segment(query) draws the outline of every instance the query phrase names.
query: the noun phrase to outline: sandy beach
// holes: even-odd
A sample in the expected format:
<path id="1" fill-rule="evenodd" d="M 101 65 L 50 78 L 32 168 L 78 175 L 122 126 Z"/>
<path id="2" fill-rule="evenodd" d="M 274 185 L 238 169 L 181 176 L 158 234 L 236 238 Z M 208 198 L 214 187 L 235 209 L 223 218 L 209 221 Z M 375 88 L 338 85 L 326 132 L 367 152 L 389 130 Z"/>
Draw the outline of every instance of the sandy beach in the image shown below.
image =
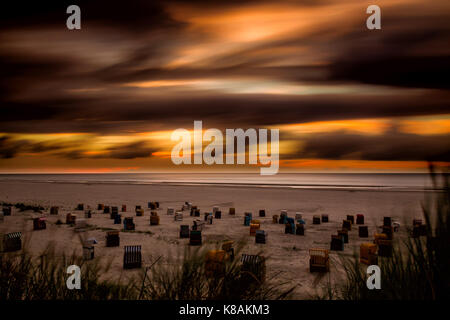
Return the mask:
<path id="1" fill-rule="evenodd" d="M 0 181 L 0 201 L 13 203 L 22 202 L 26 204 L 41 205 L 47 209 L 41 214 L 28 211 L 20 212 L 14 207 L 11 216 L 6 216 L 0 226 L 0 232 L 21 231 L 28 241 L 28 247 L 35 255 L 45 249 L 50 242 L 55 243 L 57 250 L 69 254 L 75 250 L 81 254 L 82 249 L 79 238 L 71 226 L 54 224 L 59 219 L 65 223 L 65 215 L 69 212 L 74 213 L 78 219 L 84 218 L 84 211 L 73 210 L 81 202 L 94 213 L 87 223 L 94 227 L 84 234 L 88 238 L 94 238 L 99 242 L 95 246 L 95 257 L 112 259 L 112 266 L 106 277 L 126 276 L 137 274 L 138 270 L 123 270 L 123 245 L 142 245 L 144 266 L 149 265 L 161 255 L 164 264 L 182 252 L 188 244 L 189 239 L 179 239 L 179 229 L 181 224 L 191 225 L 195 218 L 190 216 L 188 211 L 183 211 L 183 221 L 175 223 L 172 215 L 167 215 L 167 208 L 172 207 L 179 211 L 186 200 L 200 207 L 202 219 L 204 212 L 211 212 L 213 206 L 219 206 L 222 212 L 222 219 L 214 219 L 213 225 L 207 225 L 203 232 L 203 246 L 216 247 L 224 240 L 248 240 L 243 252 L 248 253 L 262 252 L 268 259 L 266 264 L 268 277 L 278 274 L 275 281 L 297 284 L 292 299 L 309 299 L 319 284 L 314 282 L 316 275 L 309 272 L 309 248 L 329 248 L 331 235 L 336 234 L 347 214 L 364 214 L 369 231 L 369 239 L 359 238 L 357 227 L 349 231 L 349 242 L 339 254 L 352 255 L 362 242 L 371 241 L 377 225 L 381 225 L 384 216 L 390 216 L 401 223 L 400 231 L 395 234 L 396 241 L 406 236 L 405 222 L 410 225 L 412 218 L 421 218 L 421 202 L 424 198 L 423 192 L 389 191 L 379 191 L 317 190 L 269 187 L 263 188 L 245 186 L 237 187 L 214 185 L 166 185 L 162 184 L 140 185 L 114 184 L 59 183 Z M 136 232 L 120 232 L 120 247 L 109 248 L 105 246 L 105 235 L 108 228 L 120 230 L 123 225 L 115 225 L 108 215 L 96 210 L 98 203 L 113 206 L 127 205 L 127 212 L 122 213 L 122 217 L 133 217 L 136 225 Z M 290 217 L 301 211 L 306 222 L 305 236 L 285 234 L 283 225 L 272 223 L 272 216 L 285 209 Z M 255 244 L 255 239 L 249 235 L 249 227 L 243 226 L 244 212 L 250 212 L 261 221 L 261 229 L 269 232 L 267 244 Z M 149 226 L 150 209 L 146 209 L 149 201 L 159 201 L 161 208 L 157 210 L 161 220 L 159 226 Z M 32 217 L 44 216 L 48 217 L 46 230 L 33 231 Z M 338 252 L 331 251 L 331 276 L 336 278 L 340 274 Z M 328 213 L 330 221 L 319 225 L 312 225 L 312 216 Z M 145 210 L 144 216 L 137 218 L 134 210 L 136 205 L 141 205 Z M 49 214 L 49 206 L 59 206 L 59 216 Z M 227 212 L 230 207 L 236 207 L 236 216 L 230 216 Z M 266 218 L 257 217 L 260 209 L 266 209 Z"/>

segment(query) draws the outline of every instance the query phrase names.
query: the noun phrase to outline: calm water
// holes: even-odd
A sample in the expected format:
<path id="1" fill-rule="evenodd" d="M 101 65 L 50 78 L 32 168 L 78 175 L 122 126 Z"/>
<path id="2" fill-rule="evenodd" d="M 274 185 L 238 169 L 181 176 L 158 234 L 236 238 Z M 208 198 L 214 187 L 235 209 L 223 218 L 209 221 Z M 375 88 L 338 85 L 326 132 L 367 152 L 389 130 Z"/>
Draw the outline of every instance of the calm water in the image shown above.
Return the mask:
<path id="1" fill-rule="evenodd" d="M 16 181 L 62 183 L 117 184 L 180 184 L 184 185 L 201 184 L 241 185 L 259 187 L 301 188 L 326 189 L 376 189 L 421 191 L 432 187 L 428 174 L 382 174 L 374 173 L 370 174 L 350 173 L 317 174 L 301 173 L 283 173 L 272 176 L 261 176 L 257 174 L 229 173 L 225 174 L 215 173 L 203 173 L 199 174 L 187 173 L 123 173 L 119 174 L 0 174 L 0 181 Z"/>

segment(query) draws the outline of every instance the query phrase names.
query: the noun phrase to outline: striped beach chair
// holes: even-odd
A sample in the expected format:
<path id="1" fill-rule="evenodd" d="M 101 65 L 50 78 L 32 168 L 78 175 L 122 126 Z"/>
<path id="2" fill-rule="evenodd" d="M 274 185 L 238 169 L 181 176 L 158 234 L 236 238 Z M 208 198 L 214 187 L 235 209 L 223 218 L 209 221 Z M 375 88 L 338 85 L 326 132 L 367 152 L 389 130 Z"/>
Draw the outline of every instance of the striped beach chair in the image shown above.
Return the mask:
<path id="1" fill-rule="evenodd" d="M 126 269 L 141 268 L 142 264 L 142 262 L 141 245 L 136 245 L 132 246 L 126 246 L 124 247 L 124 251 L 123 268 Z"/>

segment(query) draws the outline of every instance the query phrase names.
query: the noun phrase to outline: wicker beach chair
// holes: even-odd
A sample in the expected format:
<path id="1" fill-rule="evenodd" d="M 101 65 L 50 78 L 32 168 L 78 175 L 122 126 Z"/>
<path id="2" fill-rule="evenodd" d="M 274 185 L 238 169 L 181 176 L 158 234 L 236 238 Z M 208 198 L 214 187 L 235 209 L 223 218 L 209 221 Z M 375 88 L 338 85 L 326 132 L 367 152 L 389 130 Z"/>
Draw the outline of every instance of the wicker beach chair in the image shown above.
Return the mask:
<path id="1" fill-rule="evenodd" d="M 272 223 L 277 224 L 278 224 L 278 220 L 279 216 L 277 215 L 273 215 Z"/>
<path id="2" fill-rule="evenodd" d="M 223 276 L 225 272 L 225 264 L 227 256 L 225 251 L 223 250 L 212 250 L 208 251 L 205 257 L 205 275 L 208 277 L 212 277 Z"/>
<path id="3" fill-rule="evenodd" d="M 261 230 L 259 229 L 255 231 L 255 243 L 260 244 L 266 244 L 267 239 L 268 235 L 267 231 Z"/>
<path id="4" fill-rule="evenodd" d="M 354 216 L 352 215 L 347 215 L 347 219 L 345 220 L 348 220 L 352 223 L 350 224 L 354 224 Z"/>
<path id="5" fill-rule="evenodd" d="M 67 212 L 66 219 L 66 224 L 73 225 L 76 223 L 76 216 L 74 214 L 68 213 Z"/>
<path id="6" fill-rule="evenodd" d="M 173 215 L 175 213 L 175 209 L 171 207 L 168 207 L 167 210 L 167 215 Z"/>
<path id="7" fill-rule="evenodd" d="M 255 236 L 256 232 L 256 230 L 260 229 L 260 225 L 259 221 L 255 220 L 253 221 L 251 221 L 250 226 L 250 236 Z"/>
<path id="8" fill-rule="evenodd" d="M 144 209 L 140 208 L 141 209 L 137 209 L 135 210 L 136 216 L 143 216 L 144 214 Z"/>
<path id="9" fill-rule="evenodd" d="M 76 210 L 83 211 L 84 209 L 84 204 L 78 204 L 76 208 Z"/>
<path id="10" fill-rule="evenodd" d="M 360 262 L 367 265 L 373 265 L 378 263 L 378 258 L 376 253 L 377 251 L 377 245 L 376 245 L 372 243 L 362 243 L 360 246 Z"/>
<path id="11" fill-rule="evenodd" d="M 141 268 L 142 264 L 142 260 L 141 247 L 140 245 L 135 245 L 133 246 L 125 246 L 124 249 L 124 253 L 123 268 L 126 269 Z"/>
<path id="12" fill-rule="evenodd" d="M 295 234 L 295 220 L 292 218 L 288 218 L 286 219 L 285 230 L 285 234 Z"/>
<path id="13" fill-rule="evenodd" d="M 313 224 L 317 225 L 321 224 L 321 216 L 318 215 L 314 215 L 313 218 Z"/>
<path id="14" fill-rule="evenodd" d="M 295 228 L 296 235 L 300 235 L 304 236 L 305 232 L 305 229 L 304 224 L 302 224 L 298 223 L 297 225 L 296 223 L 296 230 Z"/>
<path id="15" fill-rule="evenodd" d="M 110 214 L 110 206 L 104 206 L 103 211 L 104 214 Z"/>
<path id="16" fill-rule="evenodd" d="M 260 255 L 242 254 L 241 259 L 242 264 L 241 269 L 241 279 L 249 283 L 253 283 L 255 280 L 261 283 L 265 281 L 266 275 L 265 257 Z"/>
<path id="17" fill-rule="evenodd" d="M 214 218 L 217 219 L 221 219 L 221 212 L 222 211 L 218 210 L 214 213 Z"/>
<path id="18" fill-rule="evenodd" d="M 41 217 L 38 217 L 33 219 L 33 230 L 42 230 L 46 229 L 46 219 Z"/>
<path id="19" fill-rule="evenodd" d="M 121 207 L 121 211 L 124 212 L 128 211 L 127 210 L 127 206 L 126 205 L 122 205 Z"/>
<path id="20" fill-rule="evenodd" d="M 52 206 L 50 209 L 50 215 L 58 215 L 59 209 L 60 208 L 56 206 Z"/>
<path id="21" fill-rule="evenodd" d="M 112 247 L 119 246 L 120 244 L 120 238 L 118 229 L 113 231 L 107 231 L 106 240 L 106 246 L 108 247 Z"/>
<path id="22" fill-rule="evenodd" d="M 346 230 L 351 231 L 351 226 L 352 224 L 350 220 L 343 220 L 342 227 L 342 229 L 348 229 Z"/>
<path id="23" fill-rule="evenodd" d="M 229 215 L 235 215 L 235 212 L 236 214 L 235 208 L 229 208 Z"/>
<path id="24" fill-rule="evenodd" d="M 178 211 L 180 212 L 176 212 L 174 216 L 174 221 L 182 221 L 183 219 L 183 215 L 182 211 Z"/>
<path id="25" fill-rule="evenodd" d="M 313 248 L 309 250 L 310 259 L 309 262 L 310 268 L 310 272 L 328 272 L 329 270 L 329 251 L 325 249 L 315 248 Z"/>
<path id="26" fill-rule="evenodd" d="M 98 210 L 104 210 L 104 204 L 98 204 L 97 209 Z"/>
<path id="27" fill-rule="evenodd" d="M 363 223 L 364 225 L 364 215 L 362 214 L 357 214 L 356 217 L 356 224 L 362 225 Z"/>
<path id="28" fill-rule="evenodd" d="M 160 217 L 158 216 L 157 212 L 152 211 L 151 213 L 150 220 L 150 225 L 159 225 L 160 221 Z"/>
<path id="29" fill-rule="evenodd" d="M 259 211 L 259 217 L 265 217 L 266 215 L 265 211 L 266 210 L 262 209 L 260 210 Z"/>
<path id="30" fill-rule="evenodd" d="M 124 221 L 124 229 L 125 231 L 130 230 L 135 230 L 135 225 L 133 221 L 133 218 L 131 217 L 125 217 L 123 221 Z"/>
<path id="31" fill-rule="evenodd" d="M 252 213 L 248 212 L 246 212 L 244 218 L 244 226 L 250 226 L 250 223 L 252 219 Z"/>
<path id="32" fill-rule="evenodd" d="M 281 210 L 280 216 L 279 219 L 279 224 L 286 224 L 286 220 L 288 216 L 287 210 Z"/>
<path id="33" fill-rule="evenodd" d="M 332 235 L 331 238 L 330 250 L 335 251 L 343 251 L 344 249 L 344 241 L 343 236 L 337 235 Z"/>
<path id="34" fill-rule="evenodd" d="M 362 238 L 368 238 L 369 233 L 368 230 L 368 226 L 359 226 L 358 231 L 359 237 Z"/>
<path id="35" fill-rule="evenodd" d="M 117 214 L 114 219 L 114 224 L 120 224 L 122 223 L 121 214 Z"/>
<path id="36" fill-rule="evenodd" d="M 322 223 L 326 223 L 329 222 L 329 218 L 328 214 L 322 214 L 321 217 L 321 221 Z"/>
<path id="37" fill-rule="evenodd" d="M 10 233 L 7 233 L 2 235 L 0 239 L 1 241 L 0 245 L 1 245 L 0 251 L 5 252 L 11 252 L 18 251 L 22 249 L 22 236 L 21 232 L 14 232 Z"/>

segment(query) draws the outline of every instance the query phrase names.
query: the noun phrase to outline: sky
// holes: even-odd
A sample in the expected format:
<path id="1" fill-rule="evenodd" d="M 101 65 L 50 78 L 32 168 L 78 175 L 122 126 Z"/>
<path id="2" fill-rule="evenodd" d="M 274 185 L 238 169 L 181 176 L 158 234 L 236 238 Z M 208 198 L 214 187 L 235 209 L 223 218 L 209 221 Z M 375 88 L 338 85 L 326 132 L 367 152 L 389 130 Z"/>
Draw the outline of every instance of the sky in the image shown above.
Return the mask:
<path id="1" fill-rule="evenodd" d="M 202 120 L 204 128 L 264 128 L 280 130 L 280 172 L 378 171 L 413 172 L 426 170 L 428 159 L 448 166 L 450 159 L 450 2 L 446 0 L 423 1 L 401 0 L 365 2 L 360 0 L 235 0 L 221 1 L 185 0 L 109 2 L 111 1 L 41 1 L 24 4 L 17 2 L 0 14 L 0 172 L 143 172 L 256 170 L 253 166 L 175 166 L 170 159 L 170 152 L 176 142 L 170 140 L 171 133 L 178 128 L 193 129 L 194 120 Z M 381 7 L 381 30 L 368 30 L 366 9 L 371 3 Z M 76 3 L 81 9 L 81 30 L 68 30 L 66 7 Z"/>

